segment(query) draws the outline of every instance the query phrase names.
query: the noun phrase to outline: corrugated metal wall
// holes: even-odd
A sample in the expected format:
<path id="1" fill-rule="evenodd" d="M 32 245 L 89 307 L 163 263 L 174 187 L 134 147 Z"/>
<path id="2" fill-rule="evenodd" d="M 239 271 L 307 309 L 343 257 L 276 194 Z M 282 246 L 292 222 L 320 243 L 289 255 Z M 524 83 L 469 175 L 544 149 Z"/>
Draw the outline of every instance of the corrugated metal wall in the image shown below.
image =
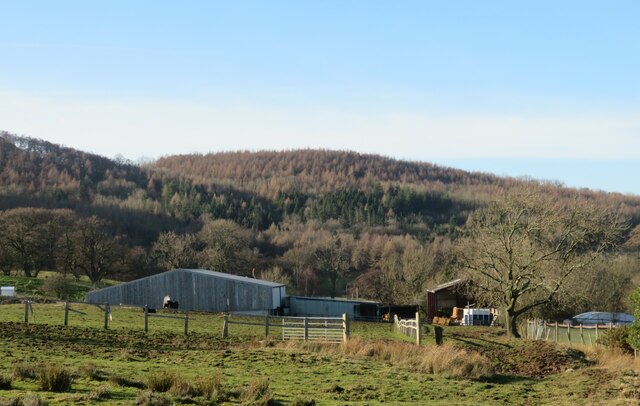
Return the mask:
<path id="1" fill-rule="evenodd" d="M 289 298 L 290 310 L 290 314 L 296 316 L 309 316 L 332 317 L 338 317 L 345 313 L 352 318 L 356 318 L 360 316 L 360 312 L 359 309 L 360 303 L 353 301 L 345 301 L 329 299 L 324 300 L 318 298 L 292 297 Z"/>
<path id="2" fill-rule="evenodd" d="M 180 310 L 209 311 L 213 312 L 267 310 L 273 309 L 273 287 L 252 283 L 248 281 L 241 281 L 193 272 L 186 270 L 178 270 L 164 273 L 96 291 L 87 293 L 86 299 L 87 303 L 99 303 L 122 304 L 140 306 L 147 305 L 151 308 L 162 308 L 164 295 L 170 295 L 173 301 L 178 301 Z"/>

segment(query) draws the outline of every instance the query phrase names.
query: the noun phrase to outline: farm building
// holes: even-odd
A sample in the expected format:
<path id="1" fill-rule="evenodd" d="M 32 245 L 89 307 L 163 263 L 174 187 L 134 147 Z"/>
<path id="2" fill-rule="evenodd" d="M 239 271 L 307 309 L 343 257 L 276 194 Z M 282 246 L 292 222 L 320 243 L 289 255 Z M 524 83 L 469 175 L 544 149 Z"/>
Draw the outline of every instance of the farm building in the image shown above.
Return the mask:
<path id="1" fill-rule="evenodd" d="M 351 319 L 361 320 L 365 319 L 372 320 L 379 320 L 381 316 L 382 302 L 352 299 L 315 297 L 289 296 L 286 300 L 285 310 L 288 306 L 289 315 L 294 316 L 327 317 L 338 317 L 345 313 Z"/>
<path id="2" fill-rule="evenodd" d="M 427 291 L 427 300 L 428 308 L 427 313 L 428 321 L 431 322 L 434 317 L 451 317 L 454 307 L 462 308 L 475 302 L 464 293 L 464 286 L 467 282 L 462 279 L 458 279 L 439 285 Z"/>
<path id="3" fill-rule="evenodd" d="M 188 310 L 214 312 L 230 311 L 235 312 L 254 312 L 267 314 L 282 306 L 286 293 L 284 284 L 206 270 L 194 269 L 178 269 L 162 273 L 114 286 L 90 292 L 86 296 L 86 302 L 97 304 L 103 303 L 142 306 L 147 305 L 151 308 L 162 308 L 164 296 L 170 296 L 173 301 L 178 301 L 180 310 Z"/>

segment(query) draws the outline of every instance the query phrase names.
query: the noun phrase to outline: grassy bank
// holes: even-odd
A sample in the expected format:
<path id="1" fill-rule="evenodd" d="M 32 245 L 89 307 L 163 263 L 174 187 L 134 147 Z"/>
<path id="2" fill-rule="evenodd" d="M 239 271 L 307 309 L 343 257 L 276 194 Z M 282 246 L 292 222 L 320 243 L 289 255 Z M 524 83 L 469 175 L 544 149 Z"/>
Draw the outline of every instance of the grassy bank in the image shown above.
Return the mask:
<path id="1" fill-rule="evenodd" d="M 484 328 L 448 328 L 445 332 L 445 346 L 436 349 L 428 336 L 424 347 L 418 348 L 393 332 L 387 323 L 352 323 L 353 340 L 344 345 L 278 341 L 278 334 L 266 340 L 260 327 L 230 326 L 230 338 L 221 338 L 222 320 L 219 315 L 191 314 L 189 335 L 185 337 L 179 320 L 159 319 L 150 320 L 150 334 L 144 334 L 143 317 L 139 309 L 114 308 L 110 330 L 102 330 L 103 314 L 94 306 L 75 306 L 87 315 L 71 314 L 68 327 L 63 327 L 63 304 L 35 304 L 36 323 L 22 324 L 24 307 L 16 305 L 0 305 L 0 376 L 11 377 L 10 388 L 0 389 L 0 405 L 32 392 L 50 404 L 101 404 L 108 405 L 161 402 L 162 397 L 178 404 L 312 404 L 328 405 L 401 404 L 630 404 L 638 399 L 638 378 L 633 362 L 620 368 L 597 364 L 596 357 L 546 343 L 508 340 L 499 330 Z M 51 363 L 67 371 L 73 379 L 70 390 L 61 392 L 41 389 L 40 370 Z M 158 380 L 170 381 L 169 392 L 151 393 L 147 388 L 156 386 Z M 21 370 L 31 370 L 33 374 L 20 374 Z M 468 367 L 479 365 L 475 372 Z"/>

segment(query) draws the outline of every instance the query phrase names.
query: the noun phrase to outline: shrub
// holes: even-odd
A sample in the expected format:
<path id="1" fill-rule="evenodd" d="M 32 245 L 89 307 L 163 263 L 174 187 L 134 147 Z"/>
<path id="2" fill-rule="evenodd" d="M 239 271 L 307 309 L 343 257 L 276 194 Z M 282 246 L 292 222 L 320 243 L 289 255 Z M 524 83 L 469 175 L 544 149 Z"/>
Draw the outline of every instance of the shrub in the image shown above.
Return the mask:
<path id="1" fill-rule="evenodd" d="M 37 376 L 37 370 L 35 366 L 27 361 L 22 361 L 21 363 L 14 365 L 12 374 L 14 379 L 19 379 L 23 380 L 28 379 L 35 379 Z"/>
<path id="2" fill-rule="evenodd" d="M 606 330 L 602 336 L 598 338 L 597 342 L 607 347 L 619 349 L 625 352 L 633 353 L 633 348 L 629 345 L 628 341 L 629 333 L 629 327 L 625 326 L 621 326 L 619 327 Z"/>
<path id="3" fill-rule="evenodd" d="M 58 274 L 47 278 L 43 284 L 42 288 L 44 292 L 59 299 L 67 300 L 73 297 L 76 293 L 76 289 L 73 285 L 71 280 L 60 274 Z"/>
<path id="4" fill-rule="evenodd" d="M 173 386 L 177 378 L 176 373 L 164 370 L 159 372 L 148 377 L 146 384 L 147 388 L 152 391 L 159 392 L 166 392 Z"/>
<path id="5" fill-rule="evenodd" d="M 245 404 L 260 406 L 265 406 L 274 405 L 275 403 L 272 392 L 269 387 L 270 383 L 268 378 L 254 378 L 248 386 L 244 387 L 241 393 L 240 400 Z"/>
<path id="6" fill-rule="evenodd" d="M 0 375 L 0 390 L 10 390 L 12 386 L 12 380 L 11 376 L 5 375 Z"/>
<path id="7" fill-rule="evenodd" d="M 71 389 L 72 381 L 72 376 L 65 368 L 57 364 L 51 363 L 42 366 L 39 376 L 39 383 L 40 389 L 44 391 L 61 392 L 69 391 Z"/>
<path id="8" fill-rule="evenodd" d="M 144 390 L 139 393 L 136 399 L 136 406 L 170 406 L 171 402 L 166 398 L 156 392 L 149 390 Z"/>

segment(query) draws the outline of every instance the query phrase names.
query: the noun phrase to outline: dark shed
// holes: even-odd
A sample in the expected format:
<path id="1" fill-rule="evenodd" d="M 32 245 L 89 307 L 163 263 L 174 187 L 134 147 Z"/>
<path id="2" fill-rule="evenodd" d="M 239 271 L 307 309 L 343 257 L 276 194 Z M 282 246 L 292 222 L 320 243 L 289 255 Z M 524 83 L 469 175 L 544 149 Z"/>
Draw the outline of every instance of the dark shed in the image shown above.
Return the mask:
<path id="1" fill-rule="evenodd" d="M 140 306 L 148 305 L 151 309 L 162 307 L 164 296 L 169 295 L 171 299 L 179 302 L 180 310 L 189 310 L 215 312 L 231 311 L 238 312 L 253 312 L 266 313 L 282 306 L 286 292 L 283 284 L 212 271 L 197 269 L 177 269 L 87 293 L 85 302 L 99 304 L 104 303 Z"/>

